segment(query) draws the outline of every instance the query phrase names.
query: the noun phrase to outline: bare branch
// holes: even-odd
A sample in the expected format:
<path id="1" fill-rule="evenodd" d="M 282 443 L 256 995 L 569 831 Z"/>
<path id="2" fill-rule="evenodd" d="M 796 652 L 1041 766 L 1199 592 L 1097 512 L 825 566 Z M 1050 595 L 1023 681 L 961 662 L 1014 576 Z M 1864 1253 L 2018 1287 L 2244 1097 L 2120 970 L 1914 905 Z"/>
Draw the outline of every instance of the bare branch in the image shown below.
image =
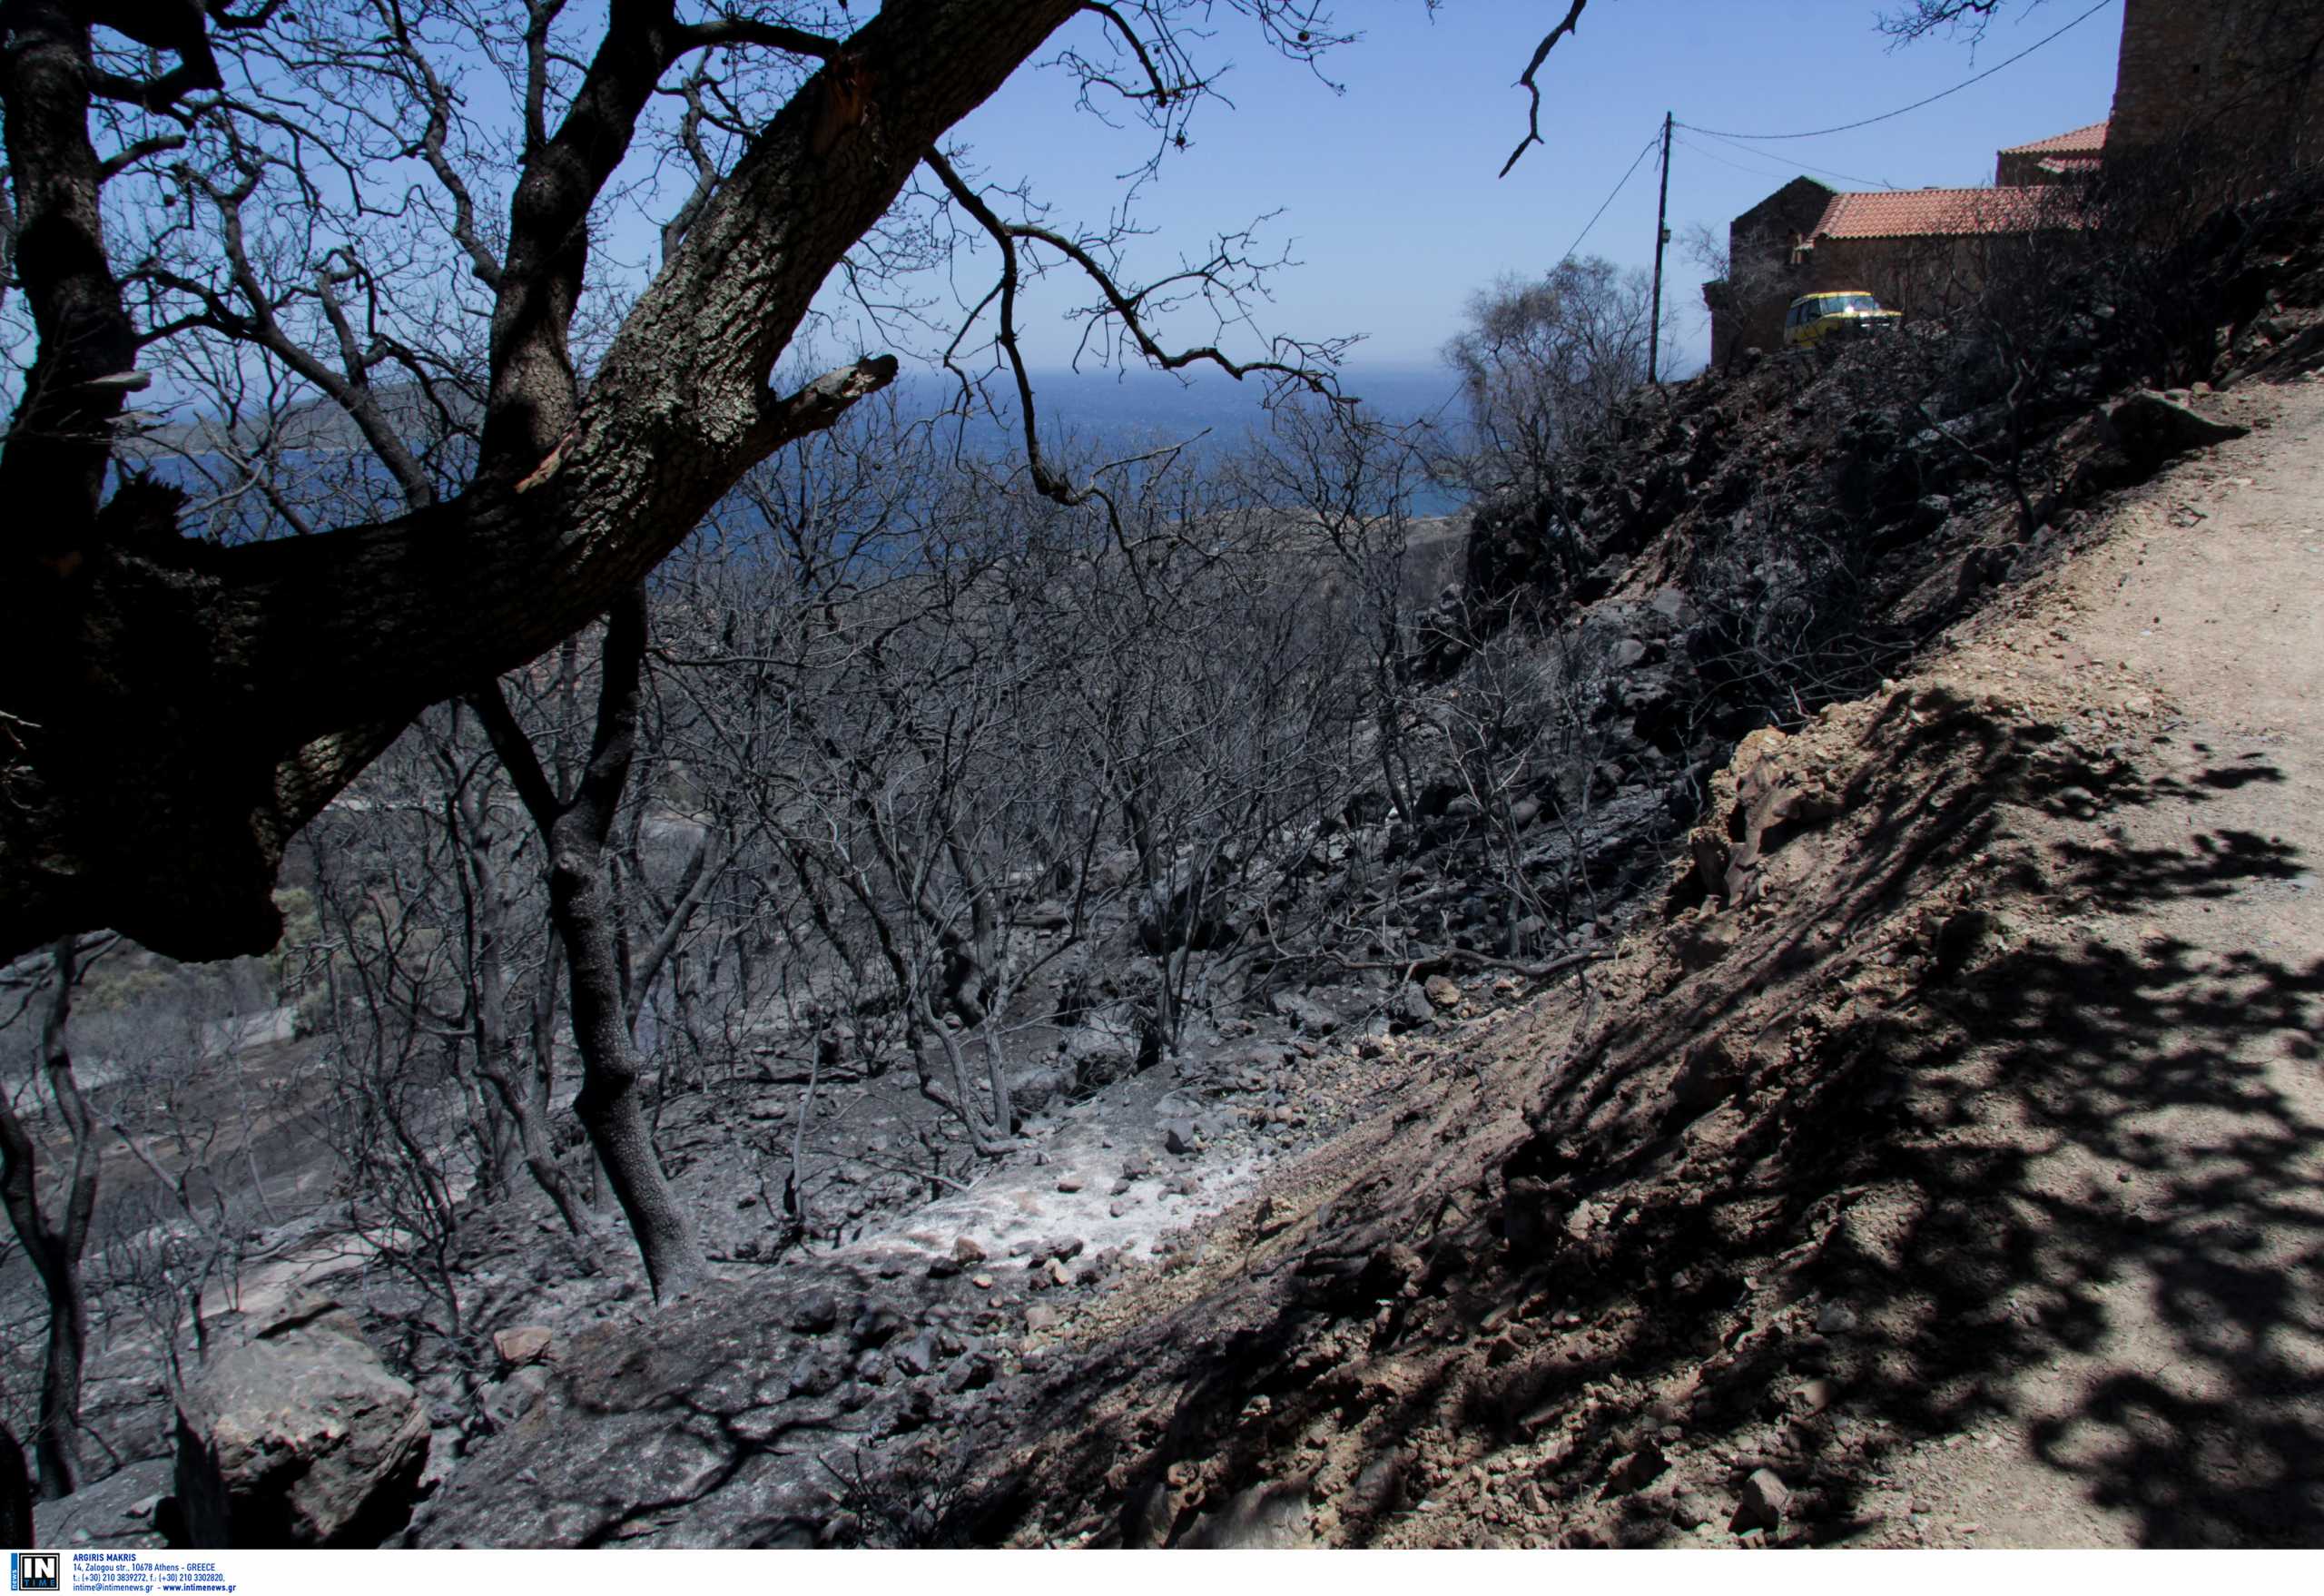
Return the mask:
<path id="1" fill-rule="evenodd" d="M 1505 178 L 1531 145 L 1544 143 L 1540 133 L 1541 94 L 1536 75 L 1555 45 L 1567 34 L 1578 32 L 1578 23 L 1589 0 L 1572 0 L 1566 16 L 1541 40 L 1518 84 L 1528 91 L 1530 100 L 1527 133 L 1512 153 L 1498 175 Z"/>
<path id="2" fill-rule="evenodd" d="M 1325 371 L 1275 359 L 1238 362 L 1213 345 L 1168 350 L 1152 335 L 1141 306 L 1155 290 L 1124 291 L 1103 263 L 1078 242 L 1050 229 L 1033 224 L 1006 222 L 940 152 L 932 149 L 923 157 L 944 187 L 993 241 L 1002 257 L 997 291 L 999 326 L 995 340 L 1008 362 L 1017 393 L 1029 470 L 1037 491 L 1067 507 L 1103 497 L 1094 488 L 1076 488 L 1049 465 L 1042 452 L 1034 393 L 1020 346 L 1015 306 L 1022 280 L 1019 242 L 1037 242 L 1056 251 L 1091 281 L 1143 358 L 1157 369 L 1177 371 L 1197 364 L 1208 364 L 1240 380 L 1256 374 L 1270 375 L 1306 389 L 1329 400 L 1347 402 Z M 1209 268 L 1179 276 L 1207 277 Z M 946 364 L 959 374 L 948 350 Z"/>
<path id="3" fill-rule="evenodd" d="M 810 58 L 830 60 L 839 55 L 842 48 L 841 42 L 793 27 L 731 15 L 685 27 L 678 36 L 682 49 L 692 50 L 745 44 L 774 49 Z"/>
<path id="4" fill-rule="evenodd" d="M 1157 105 L 1167 104 L 1171 98 L 1171 92 L 1140 36 L 1115 7 L 1098 0 L 1085 0 L 1083 10 L 1100 15 L 1122 36 L 1149 80 L 1151 97 Z"/>

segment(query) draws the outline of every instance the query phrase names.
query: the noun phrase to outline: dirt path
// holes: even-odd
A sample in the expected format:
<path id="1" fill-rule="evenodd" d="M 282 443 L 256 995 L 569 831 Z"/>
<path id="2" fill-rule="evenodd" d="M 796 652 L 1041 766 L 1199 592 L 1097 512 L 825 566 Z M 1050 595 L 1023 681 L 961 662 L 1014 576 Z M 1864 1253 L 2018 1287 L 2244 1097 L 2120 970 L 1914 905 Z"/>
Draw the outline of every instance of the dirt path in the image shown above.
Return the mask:
<path id="1" fill-rule="evenodd" d="M 2324 383 L 2255 391 L 2211 407 L 2256 430 L 2162 477 L 2121 514 L 2111 540 L 1971 643 L 1965 655 L 2070 695 L 2115 731 L 2133 774 L 2060 796 L 2093 891 L 2083 968 L 2122 972 L 2115 989 L 2087 993 L 2098 1048 L 2080 1108 L 2025 1128 L 2029 1177 L 2011 1200 L 2028 1218 L 2085 1214 L 2108 1186 L 2126 1228 L 2104 1236 L 2067 1223 L 2051 1239 L 2062 1287 L 2049 1362 L 2024 1369 L 1999 1392 L 1998 1412 L 1897 1462 L 1914 1538 L 1932 1544 L 2073 1545 L 2312 1543 L 2324 1528 Z"/>

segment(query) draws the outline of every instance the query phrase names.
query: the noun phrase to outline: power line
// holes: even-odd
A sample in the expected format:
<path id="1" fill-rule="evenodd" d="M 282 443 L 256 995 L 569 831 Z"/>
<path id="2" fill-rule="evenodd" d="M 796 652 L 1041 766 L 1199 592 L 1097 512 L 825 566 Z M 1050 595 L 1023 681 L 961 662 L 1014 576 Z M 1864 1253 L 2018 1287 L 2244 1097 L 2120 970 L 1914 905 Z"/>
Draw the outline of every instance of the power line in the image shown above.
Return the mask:
<path id="1" fill-rule="evenodd" d="M 1781 177 L 1786 173 L 1779 168 L 1749 165 L 1728 159 L 1691 140 L 1681 138 L 1679 142 L 1695 153 L 1733 169 L 1764 176 Z M 1883 179 L 1857 174 L 1850 174 L 1799 162 L 1788 163 L 1800 171 L 1894 192 L 1897 191 L 1898 186 Z"/>
<path id="2" fill-rule="evenodd" d="M 1663 135 L 1659 126 L 1626 172 L 1560 260 L 1560 267 L 1571 260 L 1608 210 L 1628 183 L 1646 157 L 1660 144 Z"/>
<path id="3" fill-rule="evenodd" d="M 1990 68 L 1937 94 L 1887 113 L 1838 126 L 1797 133 L 1723 133 L 1682 123 L 1690 130 L 1720 139 L 1768 142 L 1804 139 L 1852 131 L 1898 117 L 1955 94 L 2001 72 L 2047 45 L 2113 4 L 2115 0 L 2101 0 L 2094 5 L 2051 34 Z"/>

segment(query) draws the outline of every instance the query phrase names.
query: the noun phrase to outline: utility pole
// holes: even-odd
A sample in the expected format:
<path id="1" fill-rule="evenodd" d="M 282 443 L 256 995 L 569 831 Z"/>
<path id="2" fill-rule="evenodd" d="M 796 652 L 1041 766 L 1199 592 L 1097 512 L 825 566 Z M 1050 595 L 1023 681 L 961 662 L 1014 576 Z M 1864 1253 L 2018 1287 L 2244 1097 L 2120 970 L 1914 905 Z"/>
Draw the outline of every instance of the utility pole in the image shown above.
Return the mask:
<path id="1" fill-rule="evenodd" d="M 1667 223 L 1668 195 L 1673 123 L 1673 114 L 1666 110 L 1661 145 L 1661 171 L 1652 286 L 1648 383 L 1652 386 L 1658 380 L 1659 323 L 1661 307 L 1664 255 L 1670 235 Z"/>

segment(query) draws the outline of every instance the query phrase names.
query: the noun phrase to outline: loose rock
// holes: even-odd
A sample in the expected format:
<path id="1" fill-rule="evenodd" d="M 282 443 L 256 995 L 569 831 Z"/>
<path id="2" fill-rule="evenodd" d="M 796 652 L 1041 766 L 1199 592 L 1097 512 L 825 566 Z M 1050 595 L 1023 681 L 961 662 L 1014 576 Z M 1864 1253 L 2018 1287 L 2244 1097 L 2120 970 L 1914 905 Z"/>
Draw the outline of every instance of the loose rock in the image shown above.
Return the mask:
<path id="1" fill-rule="evenodd" d="M 1617 1494 L 1634 1492 L 1660 1475 L 1667 1467 L 1667 1460 L 1659 1447 L 1649 1442 L 1634 1452 L 1617 1459 L 1610 1470 L 1606 1483 L 1607 1494 Z"/>
<path id="2" fill-rule="evenodd" d="M 935 1334 L 931 1331 L 923 1329 L 919 1335 L 900 1345 L 893 1354 L 896 1365 L 909 1375 L 923 1376 L 932 1372 L 938 1361 Z"/>
<path id="3" fill-rule="evenodd" d="M 1728 1527 L 1738 1534 L 1754 1529 L 1773 1530 L 1779 1527 L 1790 1502 L 1790 1492 L 1780 1478 L 1768 1468 L 1756 1469 L 1745 1482 L 1738 1504 Z"/>
<path id="4" fill-rule="evenodd" d="M 545 1326 L 528 1325 L 507 1329 L 495 1333 L 493 1340 L 495 1349 L 504 1366 L 513 1369 L 541 1361 L 547 1357 L 553 1341 L 552 1332 Z"/>
<path id="5" fill-rule="evenodd" d="M 836 1327 L 839 1316 L 839 1307 L 836 1298 L 827 1291 L 816 1291 L 800 1299 L 793 1307 L 786 1322 L 792 1331 L 804 1335 L 822 1335 Z"/>
<path id="6" fill-rule="evenodd" d="M 409 1521 L 415 1486 L 426 1464 L 430 1433 L 426 1407 L 411 1386 L 388 1371 L 350 1313 L 334 1304 L 320 1304 L 215 1359 L 179 1398 L 177 1483 L 190 1543 L 199 1547 L 376 1547 Z"/>
<path id="7" fill-rule="evenodd" d="M 2122 400 L 2105 412 L 2104 428 L 2113 441 L 2141 470 L 2151 473 L 2177 455 L 2248 435 L 2249 428 L 2207 418 L 2153 391 L 2144 391 Z"/>

